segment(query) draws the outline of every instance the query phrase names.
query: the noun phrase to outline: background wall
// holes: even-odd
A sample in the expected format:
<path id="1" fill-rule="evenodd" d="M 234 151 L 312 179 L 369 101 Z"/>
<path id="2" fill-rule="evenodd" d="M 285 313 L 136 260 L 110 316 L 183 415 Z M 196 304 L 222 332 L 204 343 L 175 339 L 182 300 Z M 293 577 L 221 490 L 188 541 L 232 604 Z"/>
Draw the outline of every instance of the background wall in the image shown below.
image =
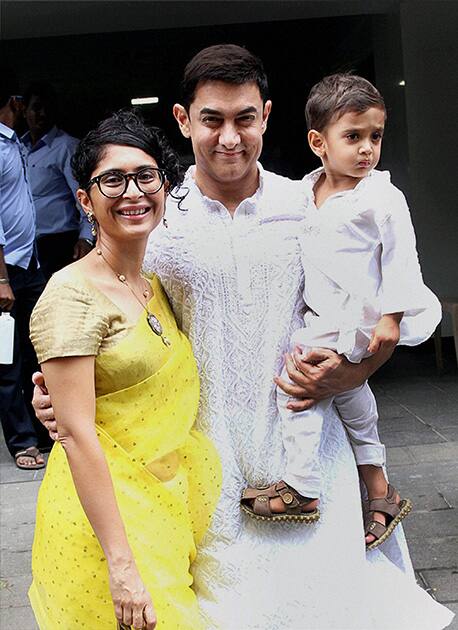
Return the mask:
<path id="1" fill-rule="evenodd" d="M 410 200 L 421 250 L 425 278 L 440 295 L 458 297 L 458 226 L 457 127 L 458 63 L 457 40 L 458 2 L 431 1 L 427 2 L 402 3 L 400 17 L 405 78 L 407 133 L 409 156 Z"/>

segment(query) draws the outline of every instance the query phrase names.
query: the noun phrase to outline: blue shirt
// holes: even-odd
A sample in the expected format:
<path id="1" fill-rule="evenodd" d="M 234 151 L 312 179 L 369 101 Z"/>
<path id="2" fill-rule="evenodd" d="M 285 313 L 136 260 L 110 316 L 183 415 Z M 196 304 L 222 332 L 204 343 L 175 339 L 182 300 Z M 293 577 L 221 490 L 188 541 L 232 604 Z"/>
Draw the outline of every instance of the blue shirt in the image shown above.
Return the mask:
<path id="1" fill-rule="evenodd" d="M 79 237 L 92 239 L 91 228 L 84 213 L 77 203 L 76 192 L 79 187 L 73 176 L 70 164 L 71 158 L 78 143 L 77 139 L 54 126 L 50 131 L 46 134 L 32 147 L 31 134 L 27 133 L 21 138 L 28 152 L 27 162 L 30 181 L 36 212 L 36 225 L 37 237 L 74 230 L 79 231 Z"/>
<path id="2" fill-rule="evenodd" d="M 0 122 L 0 244 L 3 248 L 4 257 L 7 264 L 14 265 L 27 269 L 34 250 L 35 228 L 35 211 L 27 177 L 26 164 L 26 157 L 22 146 L 14 130 Z"/>

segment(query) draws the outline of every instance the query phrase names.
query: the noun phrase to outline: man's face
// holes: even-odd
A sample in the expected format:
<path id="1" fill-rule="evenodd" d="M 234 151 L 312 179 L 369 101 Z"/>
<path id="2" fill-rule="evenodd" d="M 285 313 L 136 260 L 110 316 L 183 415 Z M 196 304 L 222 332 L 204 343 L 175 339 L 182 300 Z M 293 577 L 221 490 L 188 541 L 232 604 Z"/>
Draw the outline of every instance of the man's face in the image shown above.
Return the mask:
<path id="1" fill-rule="evenodd" d="M 270 100 L 263 104 L 258 86 L 254 82 L 240 85 L 231 84 L 220 81 L 209 81 L 198 85 L 194 99 L 189 109 L 189 113 L 180 105 L 174 106 L 174 113 L 184 136 L 191 138 L 196 162 L 196 173 L 200 184 L 239 184 L 248 178 L 257 176 L 256 162 L 262 150 L 262 137 L 265 130 L 271 107 Z"/>
<path id="2" fill-rule="evenodd" d="M 32 95 L 25 111 L 26 122 L 32 134 L 40 137 L 50 130 L 54 123 L 54 113 L 52 104 L 46 102 L 37 95 Z"/>

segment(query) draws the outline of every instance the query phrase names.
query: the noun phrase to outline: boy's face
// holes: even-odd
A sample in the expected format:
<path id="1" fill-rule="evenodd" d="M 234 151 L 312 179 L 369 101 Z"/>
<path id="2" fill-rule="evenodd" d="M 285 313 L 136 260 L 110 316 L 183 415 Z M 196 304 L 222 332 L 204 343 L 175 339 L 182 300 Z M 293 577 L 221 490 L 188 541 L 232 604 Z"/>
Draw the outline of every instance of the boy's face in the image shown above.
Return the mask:
<path id="1" fill-rule="evenodd" d="M 321 133 L 315 132 L 315 139 L 309 132 L 309 141 L 314 152 L 321 157 L 324 165 L 329 173 L 340 176 L 360 179 L 368 175 L 371 170 L 375 168 L 379 161 L 385 121 L 385 113 L 383 109 L 377 107 L 373 107 L 363 112 L 347 112 L 333 122 L 329 123 Z"/>

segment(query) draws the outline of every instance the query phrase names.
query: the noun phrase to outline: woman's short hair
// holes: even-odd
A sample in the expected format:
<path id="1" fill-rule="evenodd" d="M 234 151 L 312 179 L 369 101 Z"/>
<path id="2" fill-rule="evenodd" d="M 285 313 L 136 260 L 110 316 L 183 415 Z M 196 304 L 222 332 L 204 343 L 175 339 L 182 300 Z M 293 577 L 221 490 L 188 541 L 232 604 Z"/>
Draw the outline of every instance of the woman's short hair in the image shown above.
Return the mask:
<path id="1" fill-rule="evenodd" d="M 253 82 L 258 86 L 263 103 L 268 99 L 268 83 L 266 74 L 261 60 L 245 48 L 231 44 L 209 46 L 202 50 L 194 56 L 185 68 L 184 75 L 181 85 L 182 95 L 182 105 L 188 110 L 195 97 L 195 93 L 199 83 L 210 81 L 221 81 L 226 83 L 239 85 Z"/>
<path id="2" fill-rule="evenodd" d="M 103 158 L 107 145 L 117 145 L 137 148 L 154 158 L 160 168 L 165 170 L 171 190 L 180 186 L 182 182 L 184 173 L 178 158 L 161 129 L 147 125 L 139 114 L 129 110 L 121 110 L 100 122 L 95 129 L 89 132 L 80 142 L 72 158 L 71 162 L 73 173 L 80 187 L 85 188 L 98 164 Z"/>
<path id="3" fill-rule="evenodd" d="M 308 130 L 313 129 L 322 132 L 329 123 L 333 122 L 347 112 L 364 112 L 373 107 L 378 107 L 386 113 L 385 103 L 379 91 L 365 78 L 349 73 L 339 73 L 325 77 L 312 87 L 306 104 L 305 115 Z"/>

